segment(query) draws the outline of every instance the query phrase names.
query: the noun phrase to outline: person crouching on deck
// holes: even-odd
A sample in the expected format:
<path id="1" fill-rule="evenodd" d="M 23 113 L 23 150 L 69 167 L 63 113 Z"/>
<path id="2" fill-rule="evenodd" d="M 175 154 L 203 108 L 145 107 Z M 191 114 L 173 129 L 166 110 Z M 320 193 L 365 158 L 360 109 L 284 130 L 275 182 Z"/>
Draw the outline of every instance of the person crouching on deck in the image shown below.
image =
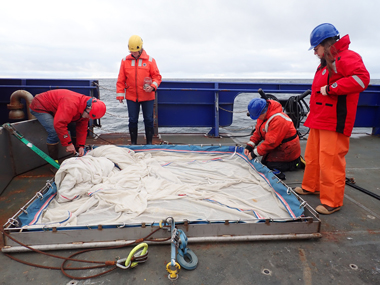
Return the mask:
<path id="1" fill-rule="evenodd" d="M 321 203 L 314 209 L 321 214 L 331 214 L 340 210 L 343 204 L 346 176 L 345 170 L 346 166 L 345 156 L 349 149 L 349 141 L 354 125 L 360 92 L 366 89 L 370 81 L 370 76 L 364 64 L 360 55 L 353 51 L 349 50 L 350 39 L 348 34 L 341 38 L 337 29 L 331 23 L 323 23 L 314 28 L 310 36 L 310 48 L 319 59 L 320 63 L 316 71 L 312 85 L 310 104 L 310 112 L 304 124 L 310 128 L 305 153 L 306 166 L 303 179 L 302 186 L 294 189 L 299 195 L 319 194 Z"/>
<path id="2" fill-rule="evenodd" d="M 38 94 L 34 97 L 30 105 L 31 114 L 35 116 L 48 133 L 47 142 L 48 155 L 55 160 L 58 160 L 59 142 L 66 148 L 66 152 L 75 154 L 77 146 L 79 156 L 84 155 L 84 147 L 87 135 L 87 131 L 89 119 L 98 119 L 104 116 L 106 112 L 106 106 L 101 100 L 87 96 L 65 89 L 57 89 Z M 76 122 L 76 140 L 69 135 L 68 125 L 72 122 Z"/>
<path id="3" fill-rule="evenodd" d="M 275 171 L 274 173 L 280 178 L 284 179 L 286 177 L 280 172 L 291 171 L 304 167 L 298 135 L 292 121 L 282 110 L 282 106 L 279 102 L 272 100 L 267 100 L 259 98 L 253 98 L 248 105 L 248 110 L 252 120 L 257 120 L 256 127 L 243 153 L 250 159 L 262 156 L 261 163 L 265 165 L 270 169 Z"/>

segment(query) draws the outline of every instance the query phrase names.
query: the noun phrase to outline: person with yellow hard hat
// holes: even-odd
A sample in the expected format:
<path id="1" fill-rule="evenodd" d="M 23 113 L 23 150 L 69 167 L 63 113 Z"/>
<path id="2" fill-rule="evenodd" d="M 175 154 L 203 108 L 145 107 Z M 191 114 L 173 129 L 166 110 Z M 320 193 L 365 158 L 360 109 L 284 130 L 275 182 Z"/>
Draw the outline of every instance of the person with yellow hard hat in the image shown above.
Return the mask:
<path id="1" fill-rule="evenodd" d="M 129 118 L 129 131 L 131 140 L 131 144 L 137 144 L 138 128 L 138 118 L 141 106 L 143 113 L 146 138 L 146 144 L 152 144 L 153 134 L 154 134 L 153 121 L 153 110 L 155 97 L 155 93 L 162 80 L 162 78 L 157 66 L 155 59 L 147 54 L 143 47 L 143 41 L 141 37 L 136 35 L 134 35 L 129 38 L 128 46 L 130 53 L 129 55 L 122 59 L 116 87 L 117 91 L 116 99 L 122 103 L 125 98 L 127 103 Z"/>

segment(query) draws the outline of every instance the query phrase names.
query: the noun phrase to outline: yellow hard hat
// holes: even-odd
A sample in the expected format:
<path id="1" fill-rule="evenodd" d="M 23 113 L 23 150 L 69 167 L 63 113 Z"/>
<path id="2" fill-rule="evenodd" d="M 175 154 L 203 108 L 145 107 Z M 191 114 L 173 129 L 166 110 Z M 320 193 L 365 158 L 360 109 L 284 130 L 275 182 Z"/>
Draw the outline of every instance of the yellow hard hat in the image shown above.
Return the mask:
<path id="1" fill-rule="evenodd" d="M 143 41 L 141 37 L 136 35 L 132 35 L 134 36 L 131 36 L 128 43 L 128 47 L 131 52 L 136 52 L 141 50 L 143 45 Z"/>

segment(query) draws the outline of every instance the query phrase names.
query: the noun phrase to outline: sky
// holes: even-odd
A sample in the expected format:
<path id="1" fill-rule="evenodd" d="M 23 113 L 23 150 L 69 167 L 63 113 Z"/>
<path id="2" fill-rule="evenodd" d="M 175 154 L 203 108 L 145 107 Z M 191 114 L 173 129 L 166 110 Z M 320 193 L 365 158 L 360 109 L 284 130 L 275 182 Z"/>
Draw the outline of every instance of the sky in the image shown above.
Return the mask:
<path id="1" fill-rule="evenodd" d="M 164 79 L 182 78 L 255 79 L 312 79 L 319 62 L 313 52 L 307 50 L 310 46 L 310 32 L 321 23 L 332 23 L 339 31 L 342 36 L 349 34 L 352 43 L 349 48 L 360 54 L 373 79 L 380 79 L 380 31 L 380 1 L 374 0 L 259 0 L 134 0 L 103 0 L 29 1 L 19 0 L 2 2 L 0 13 L 0 78 L 95 78 L 117 78 L 121 59 L 129 54 L 128 47 L 128 38 L 135 34 L 142 37 L 145 51 L 154 58 Z"/>

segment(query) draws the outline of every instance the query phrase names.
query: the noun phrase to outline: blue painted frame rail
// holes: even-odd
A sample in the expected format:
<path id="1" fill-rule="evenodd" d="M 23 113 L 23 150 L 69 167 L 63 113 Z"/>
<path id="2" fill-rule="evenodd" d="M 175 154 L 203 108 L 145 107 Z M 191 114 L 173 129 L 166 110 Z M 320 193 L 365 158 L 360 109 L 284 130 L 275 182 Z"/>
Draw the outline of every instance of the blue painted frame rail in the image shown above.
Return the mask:
<path id="1" fill-rule="evenodd" d="M 230 126 L 232 124 L 234 99 L 241 93 L 257 93 L 260 88 L 266 93 L 274 94 L 278 93 L 294 95 L 298 95 L 311 88 L 311 84 L 283 83 L 259 83 L 219 82 L 211 81 L 207 82 L 191 81 L 163 81 L 157 91 L 156 125 L 159 127 L 212 127 L 208 135 L 218 137 L 220 127 Z M 370 85 L 365 91 L 360 94 L 356 119 L 355 123 L 355 127 L 373 127 L 372 135 L 380 135 L 380 85 Z"/>
<path id="2" fill-rule="evenodd" d="M 219 128 L 232 125 L 233 119 L 234 99 L 241 93 L 254 93 L 258 94 L 258 89 L 262 88 L 265 93 L 276 94 L 280 93 L 292 95 L 298 95 L 311 88 L 311 84 L 283 83 L 269 83 L 231 82 L 209 81 L 205 82 L 197 81 L 163 81 L 157 91 L 157 102 L 155 112 L 155 127 L 210 127 L 209 135 L 219 137 Z M 0 78 L 0 123 L 8 122 L 8 106 L 10 94 L 17 90 L 22 89 L 27 91 L 34 95 L 52 89 L 63 88 L 72 90 L 90 96 L 99 97 L 98 80 L 76 79 L 8 79 Z M 380 135 L 380 85 L 370 85 L 365 91 L 360 94 L 356 119 L 354 127 L 372 127 L 372 135 Z"/>
<path id="3" fill-rule="evenodd" d="M 4 78 L 0 78 L 0 120 L 1 124 L 5 123 L 10 121 L 8 117 L 9 111 L 6 104 L 9 104 L 11 94 L 18 90 L 24 90 L 29 92 L 34 96 L 38 94 L 49 90 L 58 89 L 67 89 L 89 96 L 99 98 L 100 94 L 98 84 L 98 80 L 84 79 L 26 79 Z M 24 111 L 26 114 L 26 107 L 24 103 Z M 90 122 L 90 126 L 92 126 L 93 122 Z"/>

